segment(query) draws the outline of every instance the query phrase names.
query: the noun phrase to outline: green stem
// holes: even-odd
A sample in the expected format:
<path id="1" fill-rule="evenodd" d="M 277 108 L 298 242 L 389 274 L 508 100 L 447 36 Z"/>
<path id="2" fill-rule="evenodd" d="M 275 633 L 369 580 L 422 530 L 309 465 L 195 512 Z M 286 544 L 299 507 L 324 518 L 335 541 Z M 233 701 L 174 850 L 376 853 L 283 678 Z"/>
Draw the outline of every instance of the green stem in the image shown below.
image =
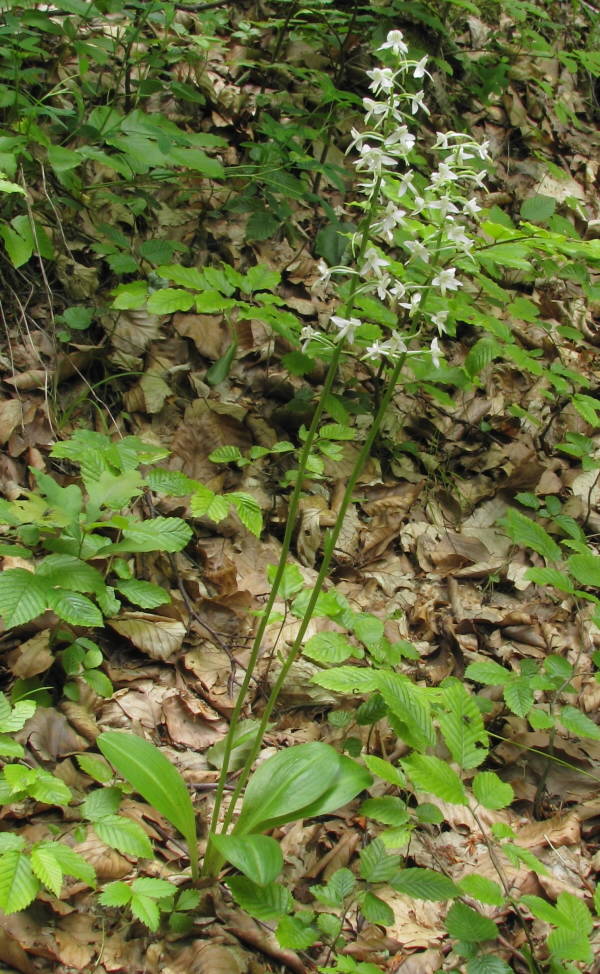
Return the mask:
<path id="1" fill-rule="evenodd" d="M 280 556 L 270 593 L 256 632 L 246 670 L 230 720 L 230 726 L 225 741 L 222 767 L 217 785 L 203 872 L 208 875 L 215 874 L 219 867 L 219 858 L 209 838 L 216 832 L 237 727 L 250 683 L 259 657 L 263 639 L 285 570 L 297 517 L 302 489 L 313 442 L 318 431 L 328 397 L 332 390 L 344 344 L 340 342 L 335 345 L 327 374 L 300 457 L 294 488 L 292 492 Z M 236 789 L 229 805 L 224 827 L 226 829 L 231 820 L 238 797 L 250 773 L 251 767 L 260 748 L 267 721 L 263 716 L 254 746 L 252 759 L 246 761 Z M 369 242 L 370 229 L 377 206 L 381 179 L 379 179 L 372 195 L 369 208 L 362 222 L 361 244 L 357 256 L 357 264 L 361 263 Z M 356 276 L 352 280 L 349 296 L 343 307 L 346 315 L 351 316 L 359 281 Z M 278 695 L 281 685 L 278 680 L 276 684 Z M 315 603 L 309 603 L 311 613 Z"/>

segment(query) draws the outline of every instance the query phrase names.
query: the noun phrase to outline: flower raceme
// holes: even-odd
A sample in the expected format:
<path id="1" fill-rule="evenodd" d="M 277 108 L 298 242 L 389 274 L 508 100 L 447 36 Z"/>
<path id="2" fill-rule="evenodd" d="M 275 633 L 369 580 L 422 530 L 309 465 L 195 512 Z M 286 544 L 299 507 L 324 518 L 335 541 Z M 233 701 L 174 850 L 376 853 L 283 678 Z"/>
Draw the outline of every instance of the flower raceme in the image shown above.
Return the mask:
<path id="1" fill-rule="evenodd" d="M 392 29 L 379 49 L 384 64 L 367 72 L 371 96 L 364 98 L 364 130 L 352 129 L 348 152 L 356 151 L 354 166 L 362 181 L 358 184 L 364 198 L 355 203 L 373 219 L 351 241 L 358 258 L 358 269 L 344 266 L 325 267 L 321 280 L 329 284 L 332 274 L 354 277 L 353 295 L 371 291 L 410 326 L 404 335 L 395 330 L 386 338 L 381 328 L 370 323 L 362 340 L 363 323 L 347 305 L 344 315 L 333 315 L 326 334 L 304 327 L 301 337 L 304 351 L 313 343 L 359 345 L 364 360 L 394 360 L 407 355 L 428 355 L 434 367 L 439 367 L 441 352 L 437 336 L 426 347 L 410 347 L 433 326 L 439 335 L 445 334 L 452 323 L 447 297 L 464 285 L 458 272 L 470 263 L 474 239 L 469 230 L 480 209 L 472 190 L 481 188 L 486 174 L 484 164 L 489 157 L 487 143 L 478 144 L 465 132 L 437 132 L 430 150 L 439 160 L 428 181 L 411 167 L 410 157 L 418 142 L 410 126 L 419 110 L 428 114 L 423 90 L 410 91 L 412 81 L 428 77 L 427 56 L 412 60 L 401 31 Z M 380 330 L 380 337 L 373 338 L 374 328 Z"/>

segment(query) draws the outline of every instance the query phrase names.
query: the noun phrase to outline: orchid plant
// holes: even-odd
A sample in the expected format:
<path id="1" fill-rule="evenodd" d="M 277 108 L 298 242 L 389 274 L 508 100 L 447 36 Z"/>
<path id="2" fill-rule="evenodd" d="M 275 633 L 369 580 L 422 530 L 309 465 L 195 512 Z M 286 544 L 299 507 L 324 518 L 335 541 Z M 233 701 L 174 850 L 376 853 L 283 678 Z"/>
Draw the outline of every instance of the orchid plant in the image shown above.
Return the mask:
<path id="1" fill-rule="evenodd" d="M 401 31 L 393 29 L 379 49 L 383 64 L 367 72 L 373 97 L 364 97 L 364 129 L 352 131 L 348 153 L 355 153 L 354 165 L 358 178 L 359 197 L 352 203 L 364 214 L 352 241 L 353 266 L 322 266 L 322 282 L 330 287 L 332 278 L 346 278 L 339 287 L 341 305 L 322 331 L 307 325 L 298 336 L 304 354 L 328 360 L 329 366 L 322 391 L 300 453 L 279 562 L 274 574 L 270 594 L 258 624 L 245 675 L 232 714 L 217 788 L 204 870 L 207 875 L 215 875 L 222 861 L 217 849 L 219 835 L 227 832 L 249 777 L 277 698 L 293 662 L 301 655 L 305 634 L 327 575 L 339 533 L 358 478 L 368 458 L 396 388 L 411 360 L 430 361 L 434 371 L 443 358 L 439 339 L 454 329 L 447 306 L 447 295 L 465 285 L 460 274 L 468 272 L 475 222 L 480 208 L 473 194 L 483 186 L 489 149 L 462 132 L 439 133 L 430 150 L 440 158 L 428 181 L 411 165 L 418 141 L 411 128 L 419 111 L 428 114 L 423 90 L 411 91 L 412 84 L 428 77 L 427 58 L 411 59 Z M 376 362 L 386 379 L 385 392 L 368 430 L 341 503 L 336 522 L 326 540 L 320 570 L 295 639 L 280 670 L 224 817 L 221 812 L 230 760 L 244 703 L 284 574 L 312 448 L 343 356 L 358 357 L 366 363 Z M 387 330 L 360 314 L 363 295 L 375 295 L 395 315 L 398 326 Z"/>

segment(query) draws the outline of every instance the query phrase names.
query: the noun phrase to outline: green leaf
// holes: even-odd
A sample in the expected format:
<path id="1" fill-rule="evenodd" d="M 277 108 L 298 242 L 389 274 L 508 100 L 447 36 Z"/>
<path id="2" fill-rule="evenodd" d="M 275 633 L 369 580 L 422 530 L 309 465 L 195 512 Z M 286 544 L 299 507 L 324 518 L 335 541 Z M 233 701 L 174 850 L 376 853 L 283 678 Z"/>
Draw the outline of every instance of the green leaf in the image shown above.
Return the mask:
<path id="1" fill-rule="evenodd" d="M 154 745 L 133 734 L 117 731 L 101 733 L 97 741 L 100 751 L 141 796 L 170 822 L 184 837 L 188 845 L 193 879 L 197 878 L 197 854 L 195 813 L 185 782 L 177 770 Z"/>
<path id="2" fill-rule="evenodd" d="M 179 497 L 189 495 L 199 486 L 197 482 L 180 471 L 158 468 L 148 471 L 145 480 L 151 490 L 157 493 L 163 493 L 175 497 Z"/>
<path id="3" fill-rule="evenodd" d="M 398 872 L 401 860 L 399 856 L 389 854 L 382 840 L 378 837 L 360 851 L 360 872 L 361 878 L 371 883 L 390 881 Z"/>
<path id="4" fill-rule="evenodd" d="M 71 792 L 67 785 L 59 778 L 41 769 L 35 769 L 35 779 L 29 790 L 30 795 L 37 800 L 46 804 L 61 805 L 68 805 L 72 798 Z M 8 769 L 5 767 L 5 775 Z"/>
<path id="5" fill-rule="evenodd" d="M 488 809 L 497 810 L 508 807 L 514 799 L 514 793 L 511 785 L 501 780 L 498 775 L 494 772 L 489 771 L 476 774 L 472 782 L 473 792 L 479 803 Z"/>
<path id="6" fill-rule="evenodd" d="M 138 522 L 129 522 L 128 526 L 123 530 L 123 541 L 108 545 L 98 552 L 99 556 L 121 552 L 146 552 L 153 551 L 174 552 L 182 550 L 189 541 L 192 535 L 192 529 L 182 518 L 172 517 L 157 517 Z"/>
<path id="7" fill-rule="evenodd" d="M 523 220 L 529 221 L 535 223 L 546 223 L 553 214 L 556 208 L 556 199 L 545 195 L 535 195 L 523 201 L 520 210 L 520 215 Z"/>
<path id="8" fill-rule="evenodd" d="M 285 600 L 289 600 L 294 595 L 303 589 L 305 583 L 301 572 L 297 565 L 293 564 L 286 564 L 284 568 L 278 591 L 279 596 Z M 271 585 L 274 583 L 277 567 L 274 565 L 267 565 L 267 579 Z"/>
<path id="9" fill-rule="evenodd" d="M 81 807 L 81 811 L 83 816 L 93 822 L 94 821 L 115 813 L 118 809 L 121 803 L 122 795 L 121 789 L 116 787 L 95 789 L 87 794 Z"/>
<path id="10" fill-rule="evenodd" d="M 89 754 L 76 755 L 76 759 L 82 771 L 95 780 L 101 783 L 106 783 L 112 779 L 113 775 L 112 771 L 107 763 L 97 755 Z"/>
<path id="11" fill-rule="evenodd" d="M 394 913 L 391 907 L 377 896 L 370 892 L 366 892 L 360 899 L 360 908 L 363 915 L 368 922 L 385 926 L 389 926 L 393 924 L 394 920 Z"/>
<path id="12" fill-rule="evenodd" d="M 38 565 L 36 569 L 36 576 L 47 578 L 50 584 L 78 592 L 95 592 L 104 587 L 104 580 L 102 574 L 96 569 L 81 559 L 67 554 L 52 554 L 45 557 Z"/>
<path id="13" fill-rule="evenodd" d="M 364 801 L 360 807 L 359 814 L 370 817 L 384 824 L 392 826 L 398 826 L 406 824 L 409 818 L 406 803 L 398 797 L 388 795 L 377 798 L 369 798 Z"/>
<path id="14" fill-rule="evenodd" d="M 498 932 L 497 925 L 490 919 L 482 915 L 461 902 L 456 902 L 451 907 L 446 918 L 446 927 L 451 936 L 467 943 L 478 943 L 497 938 Z"/>
<path id="15" fill-rule="evenodd" d="M 151 843 L 143 829 L 137 822 L 120 815 L 107 815 L 92 821 L 94 830 L 103 843 L 125 854 L 142 858 L 153 858 L 153 852 Z"/>
<path id="16" fill-rule="evenodd" d="M 148 311 L 157 315 L 168 314 L 179 311 L 188 311 L 194 305 L 195 297 L 192 293 L 182 289 L 172 288 L 165 288 L 152 292 L 148 298 L 146 305 Z"/>
<path id="17" fill-rule="evenodd" d="M 229 375 L 237 350 L 237 340 L 231 342 L 223 356 L 212 365 L 207 371 L 205 377 L 207 383 L 212 386 L 220 385 Z"/>
<path id="18" fill-rule="evenodd" d="M 491 954 L 478 954 L 474 957 L 470 958 L 467 962 L 466 968 L 467 974 L 512 974 L 513 970 L 506 961 L 499 957 Z"/>
<path id="19" fill-rule="evenodd" d="M 19 851 L 9 851 L 0 856 L 0 909 L 6 914 L 14 913 L 25 909 L 33 900 L 39 891 L 40 885 L 32 870 L 29 858 L 23 853 Z"/>
<path id="20" fill-rule="evenodd" d="M 61 891 L 63 879 L 63 872 L 60 865 L 53 853 L 51 846 L 41 846 L 32 849 L 30 859 L 31 863 L 31 867 L 38 880 L 58 898 Z"/>
<path id="21" fill-rule="evenodd" d="M 261 291 L 273 290 L 280 282 L 281 278 L 281 274 L 277 271 L 272 270 L 264 265 L 259 264 L 250 268 L 240 282 L 240 287 L 243 292 L 250 293 Z"/>
<path id="22" fill-rule="evenodd" d="M 342 909 L 344 901 L 353 891 L 356 885 L 356 879 L 352 872 L 346 868 L 342 868 L 337 870 L 329 879 L 326 885 L 321 885 L 317 884 L 310 887 L 310 891 L 313 896 L 323 904 L 332 908 Z"/>
<path id="23" fill-rule="evenodd" d="M 457 884 L 462 893 L 485 904 L 496 906 L 502 906 L 505 901 L 504 893 L 498 883 L 478 874 L 472 874 L 462 878 Z"/>
<path id="24" fill-rule="evenodd" d="M 513 676 L 509 682 L 505 685 L 503 694 L 506 703 L 510 710 L 518 716 L 524 717 L 528 714 L 534 702 L 534 693 L 527 676 Z"/>
<path id="25" fill-rule="evenodd" d="M 512 679 L 513 675 L 509 670 L 492 661 L 483 661 L 469 664 L 465 672 L 465 677 L 469 680 L 486 685 L 497 686 L 505 686 Z"/>
<path id="26" fill-rule="evenodd" d="M 171 602 L 171 596 L 165 589 L 160 586 L 145 581 L 134 579 L 116 582 L 114 587 L 119 592 L 126 597 L 128 601 L 145 609 L 157 607 Z"/>
<path id="27" fill-rule="evenodd" d="M 267 923 L 275 921 L 293 909 L 292 897 L 287 888 L 276 883 L 271 883 L 266 886 L 259 886 L 244 876 L 227 877 L 226 882 L 237 904 L 254 918 Z"/>
<path id="28" fill-rule="evenodd" d="M 52 853 L 59 864 L 64 874 L 69 875 L 84 882 L 91 887 L 95 886 L 96 878 L 95 871 L 92 865 L 74 850 L 62 842 L 51 842 Z"/>
<path id="29" fill-rule="evenodd" d="M 382 620 L 373 615 L 367 613 L 359 615 L 352 623 L 352 630 L 357 639 L 361 641 L 367 648 L 376 647 L 384 636 L 384 624 Z"/>
<path id="30" fill-rule="evenodd" d="M 467 797 L 463 784 L 454 770 L 445 762 L 435 756 L 414 753 L 401 762 L 406 773 L 418 790 L 432 793 L 443 800 L 457 804 L 467 804 Z"/>
<path id="31" fill-rule="evenodd" d="M 561 550 L 556 543 L 539 523 L 511 508 L 500 521 L 509 537 L 514 543 L 534 550 L 548 561 L 559 561 L 561 557 Z"/>
<path id="32" fill-rule="evenodd" d="M 79 626 L 99 627 L 103 625 L 103 617 L 100 611 L 89 598 L 79 593 L 62 589 L 52 589 L 48 596 L 48 607 L 52 609 L 59 618 L 72 625 Z"/>
<path id="33" fill-rule="evenodd" d="M 552 957 L 557 960 L 578 961 L 589 963 L 593 962 L 593 952 L 588 937 L 579 932 L 568 927 L 561 927 L 552 931 L 548 937 L 547 944 Z"/>
<path id="34" fill-rule="evenodd" d="M 280 919 L 276 928 L 276 937 L 281 947 L 293 950 L 306 950 L 319 939 L 319 930 L 311 925 L 314 918 L 314 913 L 308 913 L 304 916 L 300 913 L 293 916 L 285 916 Z"/>
<path id="35" fill-rule="evenodd" d="M 600 740 L 600 727 L 591 719 L 577 708 L 570 706 L 566 706 L 561 709 L 559 719 L 564 728 L 571 733 L 579 737 L 596 740 Z"/>
<path id="36" fill-rule="evenodd" d="M 213 463 L 230 463 L 240 461 L 247 462 L 239 448 L 235 446 L 228 445 L 226 446 L 222 446 L 212 451 L 209 455 L 208 459 Z"/>
<path id="37" fill-rule="evenodd" d="M 248 782 L 240 815 L 234 831 L 243 834 L 267 829 L 267 823 L 275 821 L 279 824 L 303 817 L 301 811 L 315 801 L 328 790 L 332 781 L 339 775 L 340 757 L 332 747 L 321 742 L 309 742 L 280 751 L 259 765 Z"/>
<path id="38" fill-rule="evenodd" d="M 347 637 L 340 633 L 331 631 L 323 631 L 312 636 L 308 639 L 303 648 L 303 655 L 320 663 L 334 665 L 342 662 L 351 656 L 358 656 L 360 651 L 349 643 Z"/>
<path id="39" fill-rule="evenodd" d="M 539 585 L 550 585 L 567 594 L 572 594 L 574 590 L 574 586 L 568 576 L 564 573 L 556 569 L 548 568 L 534 567 L 527 570 L 525 574 L 525 578 Z"/>
<path id="40" fill-rule="evenodd" d="M 529 869 L 539 875 L 548 875 L 549 873 L 546 867 L 530 850 L 526 849 L 509 842 L 502 845 L 502 850 L 512 864 L 515 865 L 523 864 Z"/>
<path id="41" fill-rule="evenodd" d="M 23 624 L 40 615 L 46 610 L 49 587 L 46 581 L 21 568 L 4 570 L 0 575 L 0 614 L 3 618 L 6 629 Z"/>
<path id="42" fill-rule="evenodd" d="M 150 897 L 138 894 L 132 892 L 130 903 L 130 907 L 132 914 L 153 932 L 157 932 L 160 922 L 160 912 L 155 900 Z"/>
<path id="43" fill-rule="evenodd" d="M 468 353 L 463 366 L 472 379 L 491 363 L 493 359 L 501 353 L 501 347 L 499 343 L 493 339 L 489 338 L 482 338 L 475 343 L 471 348 Z"/>
<path id="44" fill-rule="evenodd" d="M 567 925 L 581 934 L 587 935 L 591 934 L 594 924 L 592 916 L 583 899 L 571 893 L 564 891 L 558 897 L 556 905 L 559 918 L 558 925 Z"/>
<path id="45" fill-rule="evenodd" d="M 232 492 L 225 495 L 225 499 L 232 503 L 242 524 L 256 537 L 260 537 L 263 525 L 262 513 L 259 505 L 256 499 L 247 493 L 239 492 Z"/>
<path id="46" fill-rule="evenodd" d="M 134 880 L 132 884 L 132 889 L 135 893 L 150 897 L 154 899 L 161 899 L 172 896 L 177 892 L 177 886 L 170 881 L 158 878 L 148 877 L 141 877 Z"/>
<path id="47" fill-rule="evenodd" d="M 600 557 L 591 553 L 576 554 L 571 556 L 567 561 L 567 565 L 570 571 L 577 581 L 582 585 L 592 587 L 600 587 Z"/>
<path id="48" fill-rule="evenodd" d="M 406 868 L 397 872 L 390 881 L 392 888 L 399 892 L 412 898 L 433 901 L 441 901 L 453 898 L 460 894 L 459 888 L 447 877 L 442 874 L 429 869 L 413 868 Z"/>
<path id="49" fill-rule="evenodd" d="M 459 681 L 455 680 L 443 687 L 444 694 L 443 701 L 446 712 L 439 715 L 438 721 L 442 735 L 454 761 L 462 768 L 469 769 L 476 767 L 484 761 L 488 752 L 488 738 L 484 726 L 482 715 L 473 697 Z"/>
<path id="50" fill-rule="evenodd" d="M 115 881 L 108 884 L 100 895 L 98 901 L 102 906 L 111 907 L 120 907 L 127 906 L 131 900 L 132 894 L 131 887 L 123 881 Z"/>
<path id="51" fill-rule="evenodd" d="M 378 689 L 379 676 L 378 672 L 372 669 L 353 666 L 341 666 L 326 672 L 314 674 L 311 678 L 311 682 L 335 692 L 353 694 L 363 693 L 368 694 Z"/>
<path id="52" fill-rule="evenodd" d="M 381 779 L 399 787 L 404 787 L 406 783 L 405 777 L 401 770 L 389 762 L 374 755 L 365 754 L 363 757 L 364 763 L 372 774 Z"/>
<path id="53" fill-rule="evenodd" d="M 242 836 L 228 835 L 214 835 L 212 840 L 219 853 L 249 879 L 254 883 L 260 886 L 268 886 L 277 876 L 283 867 L 283 857 L 279 843 L 274 839 L 267 836 L 250 834 Z"/>
<path id="54" fill-rule="evenodd" d="M 377 681 L 379 690 L 391 712 L 399 721 L 403 738 L 410 746 L 420 749 L 425 749 L 435 743 L 435 733 L 431 716 L 429 698 L 426 690 L 417 686 L 403 674 L 389 671 L 379 671 Z"/>

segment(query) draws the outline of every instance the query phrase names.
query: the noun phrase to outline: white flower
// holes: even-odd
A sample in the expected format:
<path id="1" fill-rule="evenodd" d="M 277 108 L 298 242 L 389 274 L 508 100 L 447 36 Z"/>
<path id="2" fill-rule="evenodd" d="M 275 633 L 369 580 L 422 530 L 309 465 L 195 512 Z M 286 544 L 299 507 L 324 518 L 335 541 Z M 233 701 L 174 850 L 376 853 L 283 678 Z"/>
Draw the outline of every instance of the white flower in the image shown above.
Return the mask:
<path id="1" fill-rule="evenodd" d="M 440 366 L 442 352 L 440 348 L 438 339 L 436 336 L 431 343 L 430 350 L 433 364 L 436 369 Z"/>
<path id="2" fill-rule="evenodd" d="M 437 328 L 439 333 L 442 334 L 446 332 L 446 323 L 448 316 L 448 311 L 441 311 L 431 315 L 431 321 Z"/>
<path id="3" fill-rule="evenodd" d="M 397 166 L 397 160 L 393 157 L 387 154 L 380 148 L 371 146 L 366 143 L 359 148 L 360 158 L 356 161 L 355 166 L 359 171 L 363 169 L 378 175 L 380 174 L 384 166 Z"/>
<path id="4" fill-rule="evenodd" d="M 424 75 L 429 73 L 425 70 L 425 66 L 428 60 L 428 56 L 425 56 L 416 63 L 415 69 L 413 73 L 413 78 L 418 79 L 424 77 Z"/>
<path id="5" fill-rule="evenodd" d="M 375 360 L 379 359 L 387 353 L 387 345 L 376 340 L 373 344 L 367 347 L 363 356 L 363 359 L 370 360 Z"/>
<path id="6" fill-rule="evenodd" d="M 394 188 L 399 199 L 404 195 L 406 191 L 415 192 L 415 189 L 413 181 L 413 176 L 412 172 L 406 172 L 395 182 Z"/>
<path id="7" fill-rule="evenodd" d="M 385 301 L 389 296 L 389 286 L 392 280 L 391 276 L 386 273 L 378 278 L 376 286 L 376 292 L 381 301 Z"/>
<path id="8" fill-rule="evenodd" d="M 362 277 L 366 277 L 371 273 L 375 274 L 377 277 L 381 277 L 381 273 L 380 268 L 384 268 L 389 266 L 389 261 L 379 255 L 375 249 L 371 247 L 365 252 L 363 265 L 360 269 L 359 272 Z"/>
<path id="9" fill-rule="evenodd" d="M 390 68 L 376 68 L 366 72 L 368 77 L 372 78 L 372 83 L 368 86 L 376 95 L 382 92 L 389 93 L 393 91 L 395 78 L 395 74 Z"/>
<path id="10" fill-rule="evenodd" d="M 411 106 L 411 112 L 414 116 L 418 110 L 421 110 L 427 114 L 430 114 L 429 110 L 424 102 L 424 90 L 410 94 Z"/>
<path id="11" fill-rule="evenodd" d="M 388 33 L 386 42 L 377 50 L 390 49 L 395 55 L 408 54 L 408 48 L 403 39 L 403 33 L 399 30 L 393 30 Z"/>
<path id="12" fill-rule="evenodd" d="M 456 246 L 466 253 L 469 253 L 475 243 L 465 232 L 462 226 L 457 224 L 455 225 L 450 225 L 447 230 L 447 239 Z"/>
<path id="13" fill-rule="evenodd" d="M 390 290 L 390 296 L 398 301 L 405 296 L 406 292 L 405 286 L 401 282 L 397 282 Z"/>
<path id="14" fill-rule="evenodd" d="M 446 182 L 451 182 L 457 180 L 459 177 L 448 164 L 444 162 L 440 162 L 437 170 L 432 173 L 430 181 L 430 187 L 436 187 Z"/>
<path id="15" fill-rule="evenodd" d="M 408 153 L 413 149 L 416 140 L 414 135 L 408 129 L 406 125 L 402 125 L 386 138 L 384 144 L 386 148 L 391 151 L 400 151 L 404 153 Z"/>
<path id="16" fill-rule="evenodd" d="M 463 284 L 455 279 L 456 272 L 456 268 L 445 268 L 440 270 L 438 274 L 432 279 L 432 285 L 439 288 L 443 296 L 445 296 L 447 290 L 457 290 Z"/>
<path id="17" fill-rule="evenodd" d="M 458 213 L 459 209 L 447 195 L 443 195 L 438 200 L 427 202 L 427 209 L 439 210 L 443 219 L 447 218 L 448 214 L 454 213 Z"/>
<path id="18" fill-rule="evenodd" d="M 317 282 L 326 285 L 328 285 L 330 282 L 332 270 L 325 262 L 323 259 L 319 259 L 317 266 L 320 275 Z"/>
<path id="19" fill-rule="evenodd" d="M 419 307 L 421 300 L 422 296 L 420 292 L 415 291 L 410 297 L 409 302 L 399 302 L 399 306 L 407 309 L 411 317 L 416 313 Z"/>
<path id="20" fill-rule="evenodd" d="M 310 326 L 306 326 L 302 328 L 300 335 L 301 347 L 304 353 L 312 340 L 313 340 L 314 336 L 318 334 L 317 330 Z"/>
<path id="21" fill-rule="evenodd" d="M 405 240 L 404 245 L 409 251 L 412 257 L 421 260 L 425 263 L 429 263 L 430 257 L 429 251 L 427 249 L 419 240 Z"/>
<path id="22" fill-rule="evenodd" d="M 365 110 L 365 121 L 368 122 L 373 118 L 377 119 L 380 118 L 384 118 L 387 114 L 389 110 L 389 105 L 385 102 L 378 102 L 372 99 L 366 97 L 362 99 Z"/>
<path id="23" fill-rule="evenodd" d="M 386 354 L 391 357 L 403 355 L 407 353 L 407 346 L 403 340 L 397 332 L 393 332 L 390 338 L 385 342 Z"/>
<path id="24" fill-rule="evenodd" d="M 481 209 L 476 200 L 473 198 L 466 202 L 463 206 L 463 214 L 473 217 L 478 213 Z"/>
<path id="25" fill-rule="evenodd" d="M 342 341 L 346 338 L 350 344 L 354 342 L 356 330 L 361 326 L 361 320 L 354 318 L 346 319 L 339 316 L 331 316 L 330 320 L 334 326 L 338 329 L 338 333 L 335 337 L 335 341 Z"/>
<path id="26" fill-rule="evenodd" d="M 384 237 L 389 243 L 393 243 L 393 232 L 397 226 L 401 224 L 407 212 L 399 208 L 391 201 L 389 201 L 384 212 L 383 219 L 374 226 L 374 229 Z"/>

